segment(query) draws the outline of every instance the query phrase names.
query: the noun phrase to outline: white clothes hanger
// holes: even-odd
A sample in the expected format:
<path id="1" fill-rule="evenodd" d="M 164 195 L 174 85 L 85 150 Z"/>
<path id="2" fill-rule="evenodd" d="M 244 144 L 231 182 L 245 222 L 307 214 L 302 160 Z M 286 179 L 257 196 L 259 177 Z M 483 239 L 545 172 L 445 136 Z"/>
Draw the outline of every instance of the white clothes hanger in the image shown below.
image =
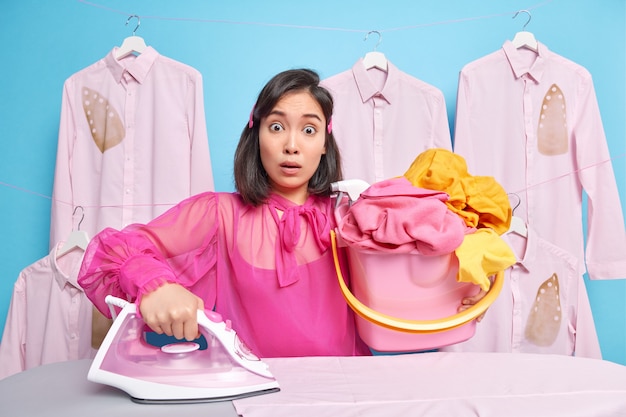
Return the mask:
<path id="1" fill-rule="evenodd" d="M 79 207 L 82 211 L 82 216 L 76 230 L 72 231 L 63 245 L 57 252 L 57 257 L 60 257 L 71 251 L 75 249 L 79 249 L 85 251 L 90 240 L 88 234 L 84 231 L 80 230 L 80 226 L 84 218 L 84 210 L 82 206 L 78 206 L 74 209 L 73 216 L 76 214 L 76 211 Z"/>
<path id="2" fill-rule="evenodd" d="M 526 224 L 523 219 L 517 216 L 513 215 L 511 219 L 511 223 L 509 228 L 507 232 L 505 233 L 515 233 L 523 237 L 528 237 L 528 232 Z"/>
<path id="3" fill-rule="evenodd" d="M 528 231 L 526 223 L 521 217 L 514 215 L 515 209 L 521 204 L 521 200 L 517 194 L 511 193 L 510 194 L 514 195 L 518 198 L 518 202 L 516 206 L 512 210 L 513 214 L 511 220 L 510 227 L 505 234 L 514 233 L 525 238 L 529 237 L 528 236 Z"/>
<path id="4" fill-rule="evenodd" d="M 527 10 L 521 10 L 516 12 L 513 18 L 517 17 L 519 13 L 528 13 L 528 19 L 524 25 L 521 31 L 516 33 L 516 34 L 512 41 L 513 45 L 518 49 L 521 48 L 526 48 L 535 52 L 537 52 L 538 48 L 538 44 L 533 33 L 528 31 L 524 30 L 532 18 L 530 12 Z"/>
<path id="5" fill-rule="evenodd" d="M 131 54 L 141 54 L 147 47 L 145 42 L 143 38 L 135 35 L 136 32 L 140 25 L 140 21 L 139 16 L 135 15 L 131 15 L 126 22 L 126 26 L 134 16 L 137 20 L 137 24 L 130 37 L 125 38 L 121 46 L 117 50 L 115 58 L 119 60 Z"/>
<path id="6" fill-rule="evenodd" d="M 379 38 L 377 43 L 375 46 L 373 51 L 369 52 L 364 56 L 363 61 L 366 70 L 373 68 L 377 68 L 381 70 L 386 72 L 388 69 L 388 63 L 387 59 L 384 54 L 376 50 L 380 44 L 382 40 L 382 35 L 377 31 L 370 31 L 365 35 L 364 41 L 368 39 L 369 35 L 372 33 L 378 34 Z"/>

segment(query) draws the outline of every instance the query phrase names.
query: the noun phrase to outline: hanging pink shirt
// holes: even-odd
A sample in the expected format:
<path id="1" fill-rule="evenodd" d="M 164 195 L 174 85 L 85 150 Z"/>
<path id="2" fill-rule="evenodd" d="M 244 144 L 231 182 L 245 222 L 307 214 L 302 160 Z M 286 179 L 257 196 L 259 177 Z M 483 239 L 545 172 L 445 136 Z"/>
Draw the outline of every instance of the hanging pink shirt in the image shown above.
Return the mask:
<path id="1" fill-rule="evenodd" d="M 342 157 L 343 177 L 349 179 L 361 179 L 371 184 L 403 174 L 417 156 L 425 150 L 431 148 L 439 148 L 452 149 L 446 107 L 443 94 L 439 89 L 401 71 L 389 61 L 387 73 L 376 68 L 367 70 L 360 58 L 351 69 L 325 79 L 320 83 L 331 92 L 334 100 L 333 129 Z"/>
<path id="2" fill-rule="evenodd" d="M 301 207 L 274 194 L 267 203 L 256 208 L 244 203 L 238 194 L 224 193 L 203 193 L 186 200 L 146 225 L 132 225 L 121 231 L 107 229 L 93 238 L 87 249 L 78 281 L 101 312 L 109 314 L 104 298 L 108 294 L 140 302 L 141 296 L 165 282 L 178 282 L 203 299 L 207 308 L 214 306 L 226 319 L 230 319 L 241 338 L 258 355 L 264 357 L 294 356 L 353 355 L 370 354 L 369 350 L 357 336 L 353 314 L 340 292 L 330 247 L 330 228 L 334 227 L 333 200 L 311 196 Z"/>
<path id="3" fill-rule="evenodd" d="M 533 229 L 529 227 L 527 240 L 513 233 L 502 236 L 515 252 L 517 261 L 513 266 L 505 271 L 504 287 L 496 300 L 489 308 L 483 320 L 477 325 L 475 335 L 467 341 L 440 349 L 444 351 L 465 352 L 500 352 L 572 355 L 597 359 L 601 359 L 601 352 L 589 301 L 582 275 L 583 269 L 579 260 L 573 255 L 539 237 Z"/>
<path id="4" fill-rule="evenodd" d="M 626 278 L 626 234 L 620 201 L 591 76 L 583 67 L 552 52 L 544 44 L 538 43 L 538 53 L 525 49 L 517 49 L 507 40 L 501 49 L 466 65 L 461 71 L 458 92 L 454 151 L 465 158 L 470 172 L 476 175 L 494 176 L 507 192 L 517 194 L 522 202 L 515 210 L 515 215 L 521 217 L 545 239 L 585 261 L 591 279 Z M 588 237 L 585 254 L 582 218 L 582 191 L 588 195 Z"/>
<path id="5" fill-rule="evenodd" d="M 149 46 L 140 56 L 130 55 L 120 60 L 115 59 L 116 47 L 104 58 L 69 77 L 64 84 L 52 202 L 50 246 L 58 243 L 79 226 L 91 236 L 106 227 L 121 228 L 132 223 L 147 222 L 185 198 L 198 193 L 214 189 L 204 110 L 202 76 L 197 70 L 162 55 Z M 84 211 L 71 216 L 77 206 L 82 206 Z"/>
<path id="6" fill-rule="evenodd" d="M 56 256 L 57 246 L 55 245 L 50 254 L 23 269 L 16 280 L 0 345 L 0 379 L 19 372 L 41 365 L 64 361 L 94 358 L 96 352 L 91 348 L 92 325 L 92 305 L 76 281 L 83 254 L 80 250 L 71 251 L 61 257 Z"/>

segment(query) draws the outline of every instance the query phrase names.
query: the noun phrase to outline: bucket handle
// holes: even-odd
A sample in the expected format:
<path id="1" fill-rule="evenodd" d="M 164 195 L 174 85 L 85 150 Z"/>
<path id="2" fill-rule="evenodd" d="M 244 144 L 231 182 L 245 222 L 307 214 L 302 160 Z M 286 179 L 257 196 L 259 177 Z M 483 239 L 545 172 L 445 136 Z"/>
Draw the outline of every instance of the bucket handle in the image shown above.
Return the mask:
<path id="1" fill-rule="evenodd" d="M 334 230 L 331 230 L 331 243 L 336 271 L 340 288 L 345 299 L 354 312 L 363 318 L 377 325 L 393 330 L 409 333 L 422 333 L 427 334 L 440 332 L 454 329 L 467 323 L 483 314 L 495 300 L 499 294 L 502 288 L 504 279 L 504 271 L 497 272 L 494 280 L 487 294 L 475 304 L 464 310 L 453 315 L 444 318 L 428 320 L 411 320 L 390 316 L 372 309 L 361 302 L 354 296 L 346 284 L 341 271 L 337 251 L 336 235 Z"/>

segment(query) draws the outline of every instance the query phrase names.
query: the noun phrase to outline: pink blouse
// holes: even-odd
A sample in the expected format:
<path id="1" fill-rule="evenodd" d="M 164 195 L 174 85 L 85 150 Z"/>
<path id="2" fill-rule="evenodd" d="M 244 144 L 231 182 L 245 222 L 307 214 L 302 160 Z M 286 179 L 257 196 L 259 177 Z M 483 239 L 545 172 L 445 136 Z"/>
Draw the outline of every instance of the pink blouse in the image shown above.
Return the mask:
<path id="1" fill-rule="evenodd" d="M 356 333 L 353 314 L 343 298 L 338 286 L 330 247 L 329 232 L 335 224 L 332 199 L 311 196 L 301 207 L 275 194 L 270 197 L 268 203 L 255 207 L 245 204 L 239 194 L 209 192 L 190 197 L 146 225 L 134 224 L 120 231 L 107 228 L 93 238 L 86 251 L 78 280 L 88 296 L 103 314 L 109 314 L 104 298 L 108 294 L 140 302 L 141 296 L 166 282 L 178 282 L 203 299 L 207 308 L 213 307 L 230 321 L 242 339 L 259 357 L 349 355 L 366 355 L 371 353 Z"/>

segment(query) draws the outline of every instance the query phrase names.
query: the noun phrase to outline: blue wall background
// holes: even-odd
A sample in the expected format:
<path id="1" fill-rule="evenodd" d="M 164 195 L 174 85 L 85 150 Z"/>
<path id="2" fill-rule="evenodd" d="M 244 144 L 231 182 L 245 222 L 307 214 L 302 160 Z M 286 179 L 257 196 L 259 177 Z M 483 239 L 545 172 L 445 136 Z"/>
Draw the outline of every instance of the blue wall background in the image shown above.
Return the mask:
<path id="1" fill-rule="evenodd" d="M 462 66 L 495 50 L 521 30 L 527 19 L 525 13 L 512 20 L 516 11 L 527 8 L 533 15 L 527 29 L 550 49 L 586 67 L 592 73 L 623 206 L 626 207 L 626 8 L 624 0 L 557 0 L 538 2 L 527 0 L 390 0 L 385 2 L 364 0 L 297 2 L 289 0 L 262 1 L 150 0 L 98 0 L 0 1 L 0 40 L 3 47 L 0 79 L 0 333 L 3 328 L 14 283 L 20 271 L 48 253 L 50 205 L 63 81 L 75 72 L 100 59 L 132 33 L 136 20 L 125 26 L 129 14 L 141 15 L 141 25 L 136 33 L 161 53 L 197 68 L 204 76 L 206 118 L 217 190 L 232 191 L 232 156 L 240 133 L 259 89 L 272 75 L 287 68 L 311 67 L 324 78 L 350 68 L 359 57 L 372 50 L 378 38 L 374 35 L 364 42 L 366 32 L 377 29 L 383 35 L 379 50 L 400 69 L 441 89 L 446 97 L 451 129 L 453 125 L 458 73 Z M 605 360 L 626 364 L 626 280 L 586 282 Z"/>

